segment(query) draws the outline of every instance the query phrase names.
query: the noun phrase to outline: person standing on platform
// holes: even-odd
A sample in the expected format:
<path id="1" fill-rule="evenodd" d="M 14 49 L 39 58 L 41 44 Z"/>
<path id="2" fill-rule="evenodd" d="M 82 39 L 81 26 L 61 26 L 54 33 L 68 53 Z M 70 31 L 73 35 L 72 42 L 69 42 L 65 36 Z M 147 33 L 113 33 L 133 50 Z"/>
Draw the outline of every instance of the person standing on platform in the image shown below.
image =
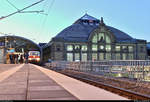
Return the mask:
<path id="1" fill-rule="evenodd" d="M 10 63 L 11 64 L 13 64 L 13 58 L 12 54 L 9 55 Z"/>
<path id="2" fill-rule="evenodd" d="M 20 61 L 21 65 L 24 61 L 24 57 L 25 56 L 21 55 Z"/>
<path id="3" fill-rule="evenodd" d="M 28 65 L 28 59 L 29 55 L 27 51 L 24 55 L 26 65 L 27 63 Z"/>
<path id="4" fill-rule="evenodd" d="M 21 62 L 21 55 L 19 53 L 18 58 L 19 65 Z"/>
<path id="5" fill-rule="evenodd" d="M 16 54 L 15 57 L 15 64 L 18 64 L 18 54 Z"/>

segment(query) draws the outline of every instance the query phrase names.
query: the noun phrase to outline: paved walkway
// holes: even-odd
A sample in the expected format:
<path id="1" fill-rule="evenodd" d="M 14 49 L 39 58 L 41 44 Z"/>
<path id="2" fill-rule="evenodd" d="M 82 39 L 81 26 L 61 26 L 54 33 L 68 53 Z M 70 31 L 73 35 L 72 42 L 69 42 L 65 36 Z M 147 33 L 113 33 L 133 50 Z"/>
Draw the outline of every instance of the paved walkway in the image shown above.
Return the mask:
<path id="1" fill-rule="evenodd" d="M 11 64 L 0 64 L 0 73 L 1 73 L 8 70 L 16 67 L 18 65 L 13 64 L 15 65 Z"/>
<path id="2" fill-rule="evenodd" d="M 75 97 L 54 81 L 46 75 L 36 68 L 34 66 L 30 65 L 21 65 L 21 67 L 17 67 L 20 69 L 9 70 L 9 72 L 13 72 L 14 73 L 10 75 L 4 80 L 0 82 L 0 100 L 76 100 L 77 98 Z"/>
<path id="3" fill-rule="evenodd" d="M 13 67 L 8 70 L 1 72 L 0 73 L 0 100 L 128 100 L 128 99 L 96 87 L 77 80 L 58 73 L 41 67 L 35 65 L 29 64 L 21 64 L 23 65 L 18 65 Z"/>

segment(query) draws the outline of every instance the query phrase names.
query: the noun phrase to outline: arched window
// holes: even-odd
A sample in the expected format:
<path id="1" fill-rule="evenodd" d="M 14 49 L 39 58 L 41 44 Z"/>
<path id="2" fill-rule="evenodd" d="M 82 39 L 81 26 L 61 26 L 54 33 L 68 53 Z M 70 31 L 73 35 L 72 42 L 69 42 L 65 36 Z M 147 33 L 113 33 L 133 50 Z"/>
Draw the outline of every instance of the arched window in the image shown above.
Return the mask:
<path id="1" fill-rule="evenodd" d="M 91 40 L 92 42 L 91 46 L 92 56 L 92 60 L 95 60 L 93 61 L 98 60 L 111 60 L 112 58 L 112 50 L 111 39 L 109 35 L 105 32 L 101 32 L 97 33 L 97 31 L 93 36 Z M 118 57 L 121 57 L 119 56 L 116 57 L 119 59 Z"/>
<path id="2" fill-rule="evenodd" d="M 106 34 L 102 32 L 98 33 L 99 34 L 95 33 L 92 39 L 92 43 L 111 43 L 111 41 L 110 36 L 109 36 Z"/>

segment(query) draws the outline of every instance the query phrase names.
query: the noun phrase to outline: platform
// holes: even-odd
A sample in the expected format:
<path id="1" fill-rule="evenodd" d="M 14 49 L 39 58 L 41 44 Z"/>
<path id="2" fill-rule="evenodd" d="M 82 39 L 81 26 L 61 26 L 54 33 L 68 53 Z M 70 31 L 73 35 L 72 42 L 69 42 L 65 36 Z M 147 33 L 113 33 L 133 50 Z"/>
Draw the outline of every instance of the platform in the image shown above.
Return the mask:
<path id="1" fill-rule="evenodd" d="M 44 68 L 36 65 L 28 64 L 24 64 L 20 65 L 4 65 L 0 66 L 0 100 L 129 100 L 125 98 L 115 94 L 96 87 L 77 80 L 61 74 Z M 5 67 L 6 69 L 3 68 Z"/>

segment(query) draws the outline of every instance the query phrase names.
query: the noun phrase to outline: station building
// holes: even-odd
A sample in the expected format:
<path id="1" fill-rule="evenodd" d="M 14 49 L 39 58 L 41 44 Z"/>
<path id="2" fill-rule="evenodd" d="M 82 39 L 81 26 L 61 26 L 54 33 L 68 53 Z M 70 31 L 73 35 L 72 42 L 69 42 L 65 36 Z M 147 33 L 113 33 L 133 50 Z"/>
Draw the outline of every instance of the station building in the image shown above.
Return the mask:
<path id="1" fill-rule="evenodd" d="M 9 56 L 11 54 L 15 54 L 13 55 L 19 54 L 23 55 L 24 53 L 30 51 L 34 50 L 39 51 L 42 53 L 41 47 L 37 44 L 30 40 L 23 37 L 17 36 L 13 36 L 15 35 L 11 36 L 10 35 L 8 36 L 1 36 L 0 39 L 0 63 L 10 63 Z"/>
<path id="2" fill-rule="evenodd" d="M 146 60 L 147 58 L 147 53 L 146 46 L 147 42 L 146 40 L 138 39 L 132 37 L 128 34 L 116 28 L 109 26 L 104 23 L 103 18 L 100 20 L 91 16 L 87 14 L 85 14 L 85 15 L 76 21 L 70 26 L 66 28 L 58 34 L 48 43 L 43 47 L 43 60 L 46 61 L 49 59 L 56 61 L 86 61 L 90 60 L 94 61 L 107 60 Z"/>

